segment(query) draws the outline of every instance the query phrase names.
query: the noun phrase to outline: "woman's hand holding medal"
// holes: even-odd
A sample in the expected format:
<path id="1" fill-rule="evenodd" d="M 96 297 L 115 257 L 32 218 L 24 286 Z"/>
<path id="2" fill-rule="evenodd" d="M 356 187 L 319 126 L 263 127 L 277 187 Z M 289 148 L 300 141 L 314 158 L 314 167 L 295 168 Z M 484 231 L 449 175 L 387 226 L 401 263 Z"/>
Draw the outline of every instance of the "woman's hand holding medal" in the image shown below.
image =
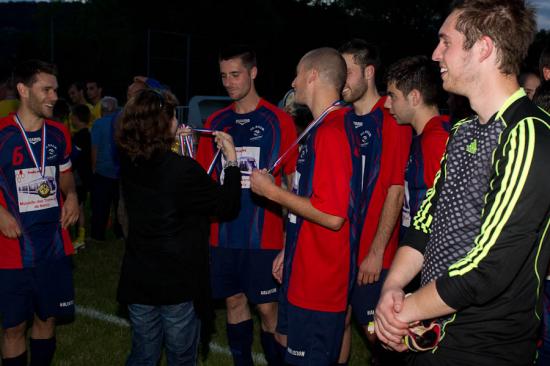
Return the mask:
<path id="1" fill-rule="evenodd" d="M 211 134 L 213 134 L 216 144 L 223 154 L 227 162 L 228 161 L 236 162 L 237 158 L 233 140 L 230 134 L 220 131 L 215 131 Z"/>

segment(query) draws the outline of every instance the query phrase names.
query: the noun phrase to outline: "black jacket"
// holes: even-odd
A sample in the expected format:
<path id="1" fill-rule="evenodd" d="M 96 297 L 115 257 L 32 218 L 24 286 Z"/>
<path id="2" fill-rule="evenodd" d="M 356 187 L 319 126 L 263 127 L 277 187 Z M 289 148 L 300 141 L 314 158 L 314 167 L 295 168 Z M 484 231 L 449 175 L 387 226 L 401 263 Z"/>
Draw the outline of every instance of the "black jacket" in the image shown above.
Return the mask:
<path id="1" fill-rule="evenodd" d="M 146 161 L 131 162 L 126 156 L 121 156 L 121 174 L 122 194 L 125 201 L 129 223 L 128 234 L 118 290 L 118 300 L 122 303 L 134 303 L 156 305 L 174 304 L 193 300 L 200 315 L 200 307 L 209 296 L 208 265 L 209 215 L 227 218 L 236 215 L 239 211 L 241 174 L 237 167 L 226 168 L 224 185 L 221 186 L 209 177 L 202 167 L 193 159 L 180 156 L 172 152 L 165 152 Z"/>

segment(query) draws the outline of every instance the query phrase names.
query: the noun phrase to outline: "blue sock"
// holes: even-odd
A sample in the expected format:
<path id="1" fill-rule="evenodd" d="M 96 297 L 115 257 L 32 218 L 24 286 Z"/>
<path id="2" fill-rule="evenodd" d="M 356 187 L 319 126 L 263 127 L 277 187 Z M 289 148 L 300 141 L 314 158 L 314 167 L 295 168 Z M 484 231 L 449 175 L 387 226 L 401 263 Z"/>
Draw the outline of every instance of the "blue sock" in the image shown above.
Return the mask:
<path id="1" fill-rule="evenodd" d="M 21 355 L 11 358 L 2 358 L 2 365 L 5 366 L 26 366 L 27 364 L 27 353 L 25 350 Z"/>
<path id="2" fill-rule="evenodd" d="M 55 336 L 48 339 L 30 339 L 30 349 L 31 359 L 30 366 L 50 366 L 56 347 L 56 340 Z"/>
<path id="3" fill-rule="evenodd" d="M 235 366 L 253 366 L 251 351 L 253 336 L 253 323 L 252 318 L 237 324 L 227 324 L 227 334 L 228 342 L 232 355 Z"/>
<path id="4" fill-rule="evenodd" d="M 264 352 L 265 357 L 269 366 L 279 366 L 284 365 L 284 355 L 285 349 L 276 341 L 273 333 L 268 332 L 261 330 L 261 342 Z"/>

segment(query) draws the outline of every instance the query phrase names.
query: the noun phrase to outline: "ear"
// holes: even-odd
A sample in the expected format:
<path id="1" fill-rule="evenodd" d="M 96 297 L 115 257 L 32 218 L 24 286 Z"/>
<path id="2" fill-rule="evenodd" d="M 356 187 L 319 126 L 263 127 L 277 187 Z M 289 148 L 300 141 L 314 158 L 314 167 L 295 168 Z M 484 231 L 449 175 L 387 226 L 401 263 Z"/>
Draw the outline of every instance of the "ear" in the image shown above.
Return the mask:
<path id="1" fill-rule="evenodd" d="M 483 36 L 475 43 L 478 43 L 480 55 L 479 53 L 479 61 L 482 62 L 484 61 L 493 55 L 494 55 L 496 59 L 496 53 L 495 55 L 496 50 L 494 45 L 494 41 L 489 37 L 487 36 Z"/>
<path id="2" fill-rule="evenodd" d="M 422 97 L 420 91 L 416 89 L 412 89 L 407 96 L 407 98 L 413 107 L 414 107 L 418 106 L 421 102 L 422 101 Z"/>
<path id="3" fill-rule="evenodd" d="M 364 77 L 368 80 L 373 79 L 375 76 L 375 69 L 373 65 L 369 65 L 365 67 L 364 72 Z"/>
<path id="4" fill-rule="evenodd" d="M 310 83 L 314 82 L 318 78 L 319 74 L 317 69 L 313 68 L 308 72 L 307 78 L 307 82 Z"/>
<path id="5" fill-rule="evenodd" d="M 29 94 L 29 89 L 25 84 L 21 83 L 17 83 L 16 88 L 21 98 L 28 98 Z"/>
<path id="6" fill-rule="evenodd" d="M 258 71 L 256 66 L 253 66 L 250 71 L 251 78 L 254 80 L 255 79 L 257 75 L 257 71 Z"/>

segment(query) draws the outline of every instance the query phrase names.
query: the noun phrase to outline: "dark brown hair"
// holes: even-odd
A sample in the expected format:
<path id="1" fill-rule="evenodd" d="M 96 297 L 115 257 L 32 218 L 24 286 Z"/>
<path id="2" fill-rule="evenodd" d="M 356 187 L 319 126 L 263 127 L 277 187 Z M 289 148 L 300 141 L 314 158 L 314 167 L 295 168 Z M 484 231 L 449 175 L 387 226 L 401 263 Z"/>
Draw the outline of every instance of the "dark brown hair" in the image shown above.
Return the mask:
<path id="1" fill-rule="evenodd" d="M 172 131 L 172 120 L 175 114 L 175 108 L 177 104 L 177 99 L 173 94 L 167 91 L 160 92 L 153 90 L 147 89 L 141 91 L 128 101 L 117 124 L 115 137 L 118 145 L 122 153 L 127 155 L 132 161 L 140 158 L 148 159 L 156 153 L 168 151 L 175 140 Z"/>
<path id="2" fill-rule="evenodd" d="M 439 93 L 439 89 L 441 82 L 439 70 L 436 66 L 434 62 L 430 61 L 426 56 L 421 55 L 403 58 L 397 61 L 389 67 L 386 78 L 386 83 L 395 83 L 396 87 L 406 96 L 414 89 L 418 90 L 422 95 L 423 100 L 426 105 L 437 105 Z"/>
<path id="3" fill-rule="evenodd" d="M 505 74 L 518 75 L 521 63 L 527 55 L 528 49 L 534 38 L 536 31 L 535 9 L 521 0 L 465 0 L 456 2 L 452 10 L 459 12 L 456 24 L 456 29 L 465 36 L 464 49 L 469 50 L 482 36 L 487 36 L 493 40 L 496 48 L 500 71 Z"/>

